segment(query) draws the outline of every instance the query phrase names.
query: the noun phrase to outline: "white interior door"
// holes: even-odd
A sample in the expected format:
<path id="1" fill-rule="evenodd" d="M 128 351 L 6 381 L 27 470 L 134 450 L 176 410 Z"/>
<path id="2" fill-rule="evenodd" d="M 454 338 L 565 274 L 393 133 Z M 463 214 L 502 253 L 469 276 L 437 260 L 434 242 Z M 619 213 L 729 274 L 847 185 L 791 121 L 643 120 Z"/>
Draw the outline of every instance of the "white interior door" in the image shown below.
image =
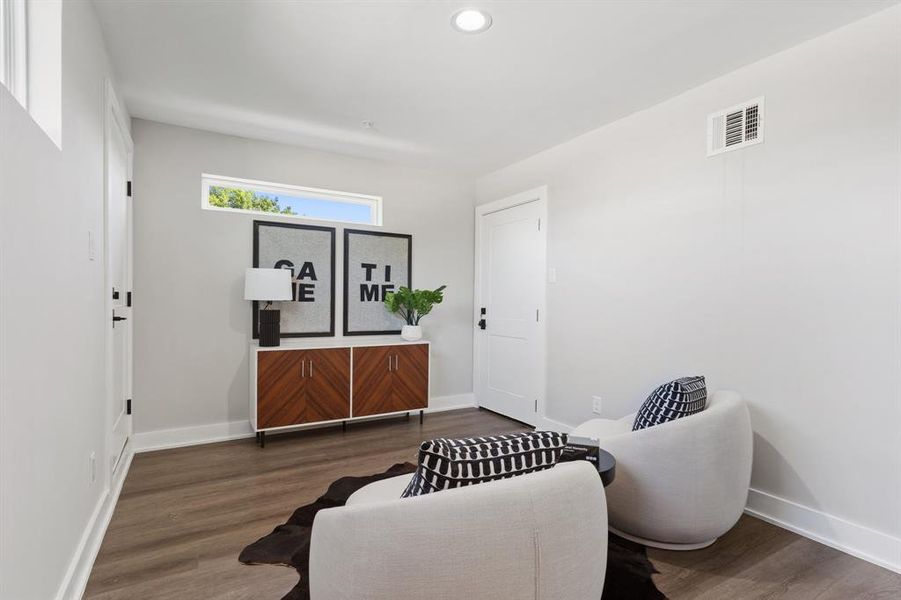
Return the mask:
<path id="1" fill-rule="evenodd" d="M 544 373 L 544 340 L 545 248 L 541 222 L 545 209 L 543 200 L 527 195 L 526 202 L 477 215 L 478 243 L 478 273 L 476 306 L 475 381 L 477 404 L 529 424 L 536 425 L 543 405 Z"/>
<path id="2" fill-rule="evenodd" d="M 131 418 L 128 404 L 131 397 L 132 362 L 132 313 L 130 300 L 132 251 L 131 246 L 131 202 L 129 187 L 132 147 L 130 136 L 119 115 L 115 102 L 109 102 L 105 136 L 106 193 L 105 206 L 105 263 L 109 312 L 107 347 L 108 417 L 108 463 L 111 474 L 118 466 L 131 431 Z"/>

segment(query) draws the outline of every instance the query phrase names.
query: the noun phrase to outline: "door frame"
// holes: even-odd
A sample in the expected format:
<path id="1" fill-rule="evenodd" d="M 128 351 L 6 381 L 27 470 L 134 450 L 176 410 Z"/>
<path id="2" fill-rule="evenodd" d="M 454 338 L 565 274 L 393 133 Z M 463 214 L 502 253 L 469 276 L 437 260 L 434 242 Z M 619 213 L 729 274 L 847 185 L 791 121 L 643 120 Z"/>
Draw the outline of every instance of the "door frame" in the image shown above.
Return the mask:
<path id="1" fill-rule="evenodd" d="M 103 84 L 103 187 L 102 208 L 103 220 L 102 243 L 104 318 L 104 338 L 105 414 L 104 424 L 105 452 L 100 462 L 108 490 L 117 473 L 121 473 L 131 440 L 132 425 L 130 416 L 128 423 L 128 435 L 114 472 L 110 472 L 107 461 L 111 453 L 113 420 L 110 415 L 114 391 L 113 334 L 110 321 L 113 310 L 112 290 L 112 279 L 109 260 L 109 169 L 108 158 L 113 127 L 117 127 L 122 134 L 126 149 L 126 174 L 128 182 L 132 180 L 134 147 L 127 121 L 111 80 L 106 78 Z M 133 203 L 127 199 L 127 225 L 126 288 L 121 292 L 126 293 L 133 289 Z M 126 397 L 131 397 L 133 368 L 133 321 L 129 317 L 127 337 L 128 357 L 125 378 Z"/>
<path id="2" fill-rule="evenodd" d="M 476 406 L 481 406 L 479 395 L 479 384 L 481 373 L 480 346 L 477 323 L 481 317 L 479 313 L 482 293 L 481 280 L 482 276 L 481 259 L 482 218 L 490 214 L 536 201 L 539 211 L 539 256 L 538 301 L 539 305 L 538 350 L 540 365 L 538 376 L 538 399 L 534 422 L 528 424 L 535 426 L 544 426 L 546 419 L 547 367 L 547 225 L 548 185 L 543 185 L 475 207 L 474 270 L 472 321 L 473 331 L 473 371 L 472 375 L 473 395 Z"/>

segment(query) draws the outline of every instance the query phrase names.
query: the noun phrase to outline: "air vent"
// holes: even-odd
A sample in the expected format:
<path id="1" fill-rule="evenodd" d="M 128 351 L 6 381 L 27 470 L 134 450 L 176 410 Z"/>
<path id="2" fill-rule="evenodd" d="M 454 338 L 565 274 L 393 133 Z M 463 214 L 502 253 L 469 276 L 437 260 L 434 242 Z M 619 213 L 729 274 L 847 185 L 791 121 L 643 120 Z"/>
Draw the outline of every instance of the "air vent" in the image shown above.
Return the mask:
<path id="1" fill-rule="evenodd" d="M 763 119 L 764 97 L 757 99 L 708 115 L 707 156 L 711 156 L 763 142 Z"/>

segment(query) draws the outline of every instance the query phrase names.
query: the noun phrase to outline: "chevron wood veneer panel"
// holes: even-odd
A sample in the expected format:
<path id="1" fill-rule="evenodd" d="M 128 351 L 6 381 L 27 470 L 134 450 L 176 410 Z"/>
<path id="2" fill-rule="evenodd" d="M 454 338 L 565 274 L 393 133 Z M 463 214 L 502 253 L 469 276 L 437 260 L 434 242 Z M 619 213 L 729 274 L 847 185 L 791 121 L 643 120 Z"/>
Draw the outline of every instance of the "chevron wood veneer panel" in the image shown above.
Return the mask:
<path id="1" fill-rule="evenodd" d="M 408 344 L 390 340 L 373 346 L 336 343 L 330 340 L 319 344 L 269 349 L 252 348 L 250 404 L 251 420 L 257 433 L 302 425 L 335 421 L 345 421 L 391 413 L 418 411 L 429 407 L 429 365 L 430 351 L 428 342 Z M 258 441 L 263 446 L 265 438 L 258 436 Z"/>
<path id="2" fill-rule="evenodd" d="M 268 351 L 258 353 L 258 395 L 257 404 L 258 428 L 262 429 L 349 418 L 350 414 L 350 348 L 345 348 L 327 349 Z"/>
<path id="3" fill-rule="evenodd" d="M 429 349 L 427 344 L 379 346 L 354 348 L 353 365 L 354 376 L 353 395 L 353 417 L 367 416 L 394 412 L 418 410 L 428 406 Z"/>
<path id="4" fill-rule="evenodd" d="M 367 416 L 399 410 L 390 408 L 393 404 L 391 400 L 392 395 L 393 369 L 392 364 L 393 356 L 396 351 L 397 346 L 354 347 L 353 354 L 353 416 Z"/>
<path id="5" fill-rule="evenodd" d="M 257 354 L 258 366 L 257 416 L 259 428 L 286 426 L 303 422 L 306 409 L 305 395 L 306 379 L 301 375 L 307 352 L 286 350 L 261 352 Z"/>
<path id="6" fill-rule="evenodd" d="M 393 396 L 395 405 L 404 406 L 401 410 L 426 408 L 428 404 L 429 376 L 429 346 L 424 344 L 397 346 L 396 353 L 393 388 Z"/>
<path id="7" fill-rule="evenodd" d="M 306 408 L 303 423 L 350 418 L 350 348 L 337 348 L 335 349 L 313 349 L 304 352 L 309 369 L 306 381 Z"/>

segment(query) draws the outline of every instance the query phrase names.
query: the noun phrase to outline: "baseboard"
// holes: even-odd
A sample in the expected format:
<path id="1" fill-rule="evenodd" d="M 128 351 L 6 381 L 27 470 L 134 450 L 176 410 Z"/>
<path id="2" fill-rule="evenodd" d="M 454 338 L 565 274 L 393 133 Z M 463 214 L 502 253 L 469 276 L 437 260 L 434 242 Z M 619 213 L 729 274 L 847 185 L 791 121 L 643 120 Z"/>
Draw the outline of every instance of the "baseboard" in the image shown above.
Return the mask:
<path id="1" fill-rule="evenodd" d="M 544 416 L 539 416 L 534 427 L 539 430 L 552 431 L 564 433 L 570 433 L 575 427 L 562 422 L 551 419 Z"/>
<path id="2" fill-rule="evenodd" d="M 765 521 L 895 572 L 901 574 L 901 539 L 762 491 L 752 488 L 749 492 L 745 513 Z"/>
<path id="3" fill-rule="evenodd" d="M 895 572 L 901 573 L 901 539 L 765 492 L 750 488 L 745 513 L 770 523 Z M 573 426 L 539 415 L 535 428 L 568 433 L 572 431 Z"/>
<path id="4" fill-rule="evenodd" d="M 254 433 L 249 421 L 245 420 L 138 433 L 133 435 L 133 446 L 136 453 L 198 445 L 232 440 L 253 437 Z M 474 397 L 472 393 L 437 397 L 430 398 L 430 407 L 424 412 L 433 413 L 474 407 Z"/>
<path id="5" fill-rule="evenodd" d="M 252 437 L 254 433 L 248 420 L 227 422 L 137 433 L 133 435 L 135 453 L 212 443 Z"/>
<path id="6" fill-rule="evenodd" d="M 133 434 L 123 454 L 123 463 L 108 491 L 99 499 L 84 531 L 54 600 L 79 600 L 83 594 L 96 558 L 115 509 L 120 493 L 135 453 L 162 449 L 182 447 L 249 437 L 254 435 L 248 420 Z M 456 395 L 432 398 L 427 413 L 433 413 L 474 407 L 473 394 Z"/>
<path id="7" fill-rule="evenodd" d="M 134 455 L 138 452 L 216 442 L 253 436 L 249 421 L 233 422 L 134 434 L 122 458 L 124 462 L 108 492 L 99 499 L 56 595 L 55 600 L 79 600 L 82 596 L 104 536 L 111 519 Z M 901 573 L 901 539 L 759 490 L 750 488 L 745 513 L 895 572 Z M 433 398 L 428 413 L 469 408 L 475 405 L 473 394 L 456 395 Z M 542 417 L 541 428 L 559 431 L 570 431 L 572 426 Z"/>
<path id="8" fill-rule="evenodd" d="M 431 398 L 429 407 L 425 413 L 443 412 L 444 411 L 471 408 L 475 406 L 475 400 L 473 392 L 464 394 L 452 395 Z"/>
<path id="9" fill-rule="evenodd" d="M 121 458 L 122 464 L 108 491 L 100 498 L 84 531 L 61 584 L 55 596 L 55 600 L 80 600 L 83 595 L 93 567 L 107 529 L 115 510 L 121 490 L 130 467 L 134 453 L 130 442 L 124 450 Z"/>
<path id="10" fill-rule="evenodd" d="M 545 431 L 551 431 L 563 433 L 570 433 L 575 427 L 571 425 L 549 418 L 542 414 L 536 414 L 532 420 L 531 424 L 536 430 Z M 530 422 L 518 420 L 486 407 L 484 409 L 509 418 L 529 426 Z M 472 405 L 479 406 L 478 402 L 474 394 L 469 394 L 472 398 Z"/>

